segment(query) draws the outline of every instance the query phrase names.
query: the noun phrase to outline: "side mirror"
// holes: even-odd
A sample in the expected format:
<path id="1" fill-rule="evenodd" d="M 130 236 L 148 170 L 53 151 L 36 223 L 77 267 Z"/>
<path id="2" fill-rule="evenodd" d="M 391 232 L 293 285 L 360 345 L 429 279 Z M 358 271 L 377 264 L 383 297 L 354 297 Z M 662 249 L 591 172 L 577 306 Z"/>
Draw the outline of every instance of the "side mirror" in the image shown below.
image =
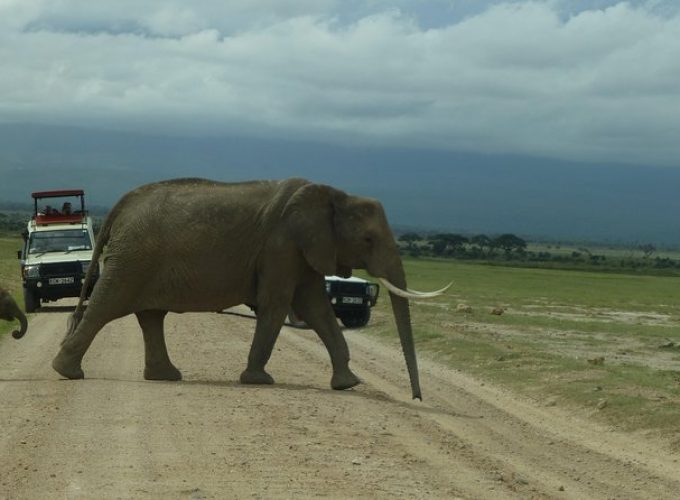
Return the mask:
<path id="1" fill-rule="evenodd" d="M 22 257 L 22 252 L 23 251 L 19 250 L 17 252 L 17 258 L 20 260 Z"/>

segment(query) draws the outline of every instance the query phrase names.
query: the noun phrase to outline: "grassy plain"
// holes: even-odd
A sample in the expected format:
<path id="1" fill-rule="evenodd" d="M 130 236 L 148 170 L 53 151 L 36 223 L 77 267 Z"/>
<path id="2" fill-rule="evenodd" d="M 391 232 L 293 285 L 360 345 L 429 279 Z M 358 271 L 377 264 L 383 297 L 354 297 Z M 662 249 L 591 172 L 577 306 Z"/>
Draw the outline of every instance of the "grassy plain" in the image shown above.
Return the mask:
<path id="1" fill-rule="evenodd" d="M 677 434 L 680 414 L 680 278 L 478 265 L 445 260 L 406 259 L 405 264 L 411 288 L 422 290 L 436 289 L 451 281 L 455 282 L 446 295 L 432 300 L 411 301 L 417 346 L 453 367 L 511 388 L 546 405 L 557 405 L 592 413 L 593 417 L 627 430 L 648 431 L 675 439 L 673 446 L 680 450 L 680 438 Z M 383 295 L 366 332 L 396 339 L 387 297 Z M 490 313 L 496 306 L 505 309 L 501 316 Z M 458 311 L 458 304 L 470 305 L 470 312 Z"/>

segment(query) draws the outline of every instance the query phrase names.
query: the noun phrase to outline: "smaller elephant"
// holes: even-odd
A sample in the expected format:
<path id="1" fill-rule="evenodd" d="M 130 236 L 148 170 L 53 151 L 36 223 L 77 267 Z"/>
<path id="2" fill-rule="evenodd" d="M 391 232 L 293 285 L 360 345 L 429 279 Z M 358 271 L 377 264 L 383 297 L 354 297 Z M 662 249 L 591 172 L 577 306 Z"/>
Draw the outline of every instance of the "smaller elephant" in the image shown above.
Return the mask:
<path id="1" fill-rule="evenodd" d="M 28 326 L 27 318 L 8 291 L 0 287 L 0 319 L 11 321 L 18 319 L 21 325 L 20 330 L 16 330 L 12 332 L 12 336 L 16 339 L 22 338 L 26 333 Z"/>

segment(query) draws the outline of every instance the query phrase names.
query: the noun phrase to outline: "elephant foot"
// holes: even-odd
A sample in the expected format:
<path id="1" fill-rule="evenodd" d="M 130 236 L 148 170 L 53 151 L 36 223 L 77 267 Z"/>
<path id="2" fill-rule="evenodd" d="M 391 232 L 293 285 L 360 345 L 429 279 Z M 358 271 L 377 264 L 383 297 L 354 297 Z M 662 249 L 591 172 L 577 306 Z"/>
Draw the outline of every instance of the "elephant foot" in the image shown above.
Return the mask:
<path id="1" fill-rule="evenodd" d="M 274 380 L 266 371 L 262 370 L 257 371 L 255 370 L 246 370 L 241 373 L 240 378 L 240 382 L 243 384 L 265 384 L 269 385 L 274 384 Z"/>
<path id="2" fill-rule="evenodd" d="M 334 373 L 331 381 L 331 385 L 332 389 L 337 390 L 343 390 L 351 388 L 361 383 L 361 380 L 348 369 L 345 371 Z"/>
<path id="3" fill-rule="evenodd" d="M 52 361 L 52 366 L 54 370 L 67 379 L 84 379 L 84 373 L 81 367 L 81 358 L 67 355 L 61 350 Z"/>
<path id="4" fill-rule="evenodd" d="M 158 367 L 146 366 L 144 370 L 144 376 L 145 380 L 153 380 L 174 381 L 178 381 L 182 379 L 182 374 L 174 365 L 170 364 L 171 365 L 165 365 Z"/>

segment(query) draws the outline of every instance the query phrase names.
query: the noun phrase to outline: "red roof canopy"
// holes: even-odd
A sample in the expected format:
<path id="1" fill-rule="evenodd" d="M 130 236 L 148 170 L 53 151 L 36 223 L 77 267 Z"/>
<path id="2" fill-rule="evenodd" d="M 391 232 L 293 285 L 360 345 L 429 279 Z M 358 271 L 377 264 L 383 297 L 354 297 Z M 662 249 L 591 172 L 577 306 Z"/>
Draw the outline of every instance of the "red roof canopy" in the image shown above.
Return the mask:
<path id="1" fill-rule="evenodd" d="M 60 224 L 75 223 L 82 223 L 84 218 L 83 214 L 62 215 L 64 214 L 52 215 L 47 215 L 37 214 L 34 219 L 38 225 Z"/>
<path id="2" fill-rule="evenodd" d="M 57 190 L 53 191 L 33 192 L 31 197 L 35 199 L 42 198 L 60 197 L 71 196 L 80 196 L 84 195 L 84 191 L 81 189 L 77 189 L 73 190 Z"/>

